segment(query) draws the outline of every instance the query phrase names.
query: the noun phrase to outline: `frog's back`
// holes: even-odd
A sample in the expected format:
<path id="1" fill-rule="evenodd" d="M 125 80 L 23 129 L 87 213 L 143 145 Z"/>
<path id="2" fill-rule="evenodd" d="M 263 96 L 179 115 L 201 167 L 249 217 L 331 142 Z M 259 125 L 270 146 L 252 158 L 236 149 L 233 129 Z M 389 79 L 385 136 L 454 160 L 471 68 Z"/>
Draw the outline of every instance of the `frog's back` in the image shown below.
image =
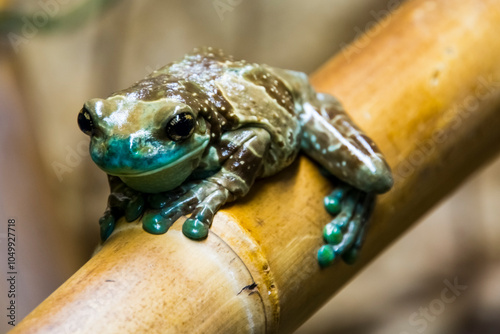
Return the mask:
<path id="1" fill-rule="evenodd" d="M 232 56 L 226 55 L 220 50 L 209 48 L 201 48 L 187 55 L 180 61 L 169 64 L 155 71 L 129 89 L 115 93 L 123 95 L 132 94 L 144 100 L 166 98 L 176 99 L 197 109 L 211 124 L 211 130 L 214 137 L 219 138 L 225 132 L 244 127 L 257 127 L 266 129 L 272 137 L 269 155 L 271 162 L 268 166 L 275 166 L 264 174 L 271 174 L 291 163 L 295 157 L 300 147 L 300 129 L 298 101 L 285 81 L 275 74 L 271 68 L 264 65 L 247 63 L 243 60 L 234 60 Z"/>
<path id="2" fill-rule="evenodd" d="M 296 102 L 292 92 L 280 78 L 275 75 L 267 66 L 237 62 L 232 63 L 228 62 L 226 70 L 214 82 L 217 87 L 232 107 L 231 115 L 226 116 L 233 119 L 236 127 L 257 127 L 266 129 L 271 137 L 270 147 L 268 157 L 269 161 L 265 164 L 266 168 L 264 176 L 272 174 L 290 164 L 295 158 L 299 150 L 301 129 L 299 118 L 300 109 L 296 108 Z"/>
<path id="3" fill-rule="evenodd" d="M 266 129 L 271 137 L 271 141 L 264 176 L 272 174 L 290 164 L 295 158 L 300 148 L 300 141 L 301 127 L 299 119 L 299 115 L 302 110 L 300 96 L 296 95 L 289 84 L 270 66 L 248 63 L 243 60 L 235 60 L 230 56 L 223 55 L 221 51 L 216 52 L 209 48 L 200 50 L 194 54 L 198 63 L 210 63 L 208 72 L 213 74 L 207 83 L 207 88 L 212 84 L 211 89 L 221 95 L 230 107 L 219 109 L 219 113 L 227 122 L 227 129 L 235 129 L 245 127 L 257 127 Z M 189 54 L 185 59 L 193 58 Z"/>

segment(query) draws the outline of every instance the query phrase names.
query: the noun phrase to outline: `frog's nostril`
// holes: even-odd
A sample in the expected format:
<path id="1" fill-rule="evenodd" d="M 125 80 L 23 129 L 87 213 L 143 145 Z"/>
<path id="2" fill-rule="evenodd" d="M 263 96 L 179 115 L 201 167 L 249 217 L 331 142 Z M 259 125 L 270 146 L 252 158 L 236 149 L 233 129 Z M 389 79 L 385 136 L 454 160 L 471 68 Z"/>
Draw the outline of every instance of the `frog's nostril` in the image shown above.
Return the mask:
<path id="1" fill-rule="evenodd" d="M 141 137 L 132 139 L 129 146 L 130 146 L 130 150 L 132 153 L 135 152 L 139 151 L 143 145 L 143 141 Z"/>

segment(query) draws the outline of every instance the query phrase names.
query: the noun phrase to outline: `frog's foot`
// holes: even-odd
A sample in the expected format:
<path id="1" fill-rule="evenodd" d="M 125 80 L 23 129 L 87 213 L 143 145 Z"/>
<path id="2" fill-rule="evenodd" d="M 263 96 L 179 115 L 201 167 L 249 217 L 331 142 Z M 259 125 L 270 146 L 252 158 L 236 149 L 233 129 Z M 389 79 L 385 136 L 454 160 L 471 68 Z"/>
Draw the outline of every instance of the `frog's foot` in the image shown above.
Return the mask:
<path id="1" fill-rule="evenodd" d="M 203 180 L 188 183 L 178 190 L 174 198 L 171 197 L 169 200 L 161 201 L 166 203 L 159 210 L 147 212 L 143 218 L 143 227 L 147 232 L 155 234 L 162 234 L 166 232 L 175 221 L 183 215 L 191 213 L 191 217 L 185 221 L 182 230 L 185 236 L 191 239 L 200 240 L 206 238 L 214 216 L 218 210 L 231 196 L 230 192 L 224 187 L 215 182 L 208 180 Z"/>
<path id="2" fill-rule="evenodd" d="M 134 190 L 127 186 L 117 177 L 113 176 L 108 176 L 111 192 L 108 198 L 108 206 L 103 216 L 99 219 L 101 240 L 104 241 L 110 236 L 114 229 L 117 220 L 124 216 L 127 221 L 130 222 L 139 218 L 143 213 L 145 209 L 145 197 L 143 193 Z"/>
<path id="3" fill-rule="evenodd" d="M 323 235 L 326 245 L 322 246 L 318 252 L 318 261 L 321 267 L 326 267 L 333 263 L 336 258 L 341 257 L 346 263 L 351 264 L 356 260 L 358 252 L 362 244 L 366 225 L 372 211 L 375 198 L 373 194 L 366 193 L 351 187 L 341 187 L 333 191 L 331 195 L 325 197 L 325 206 L 328 212 L 336 216 L 330 223 L 326 225 L 323 231 Z"/>

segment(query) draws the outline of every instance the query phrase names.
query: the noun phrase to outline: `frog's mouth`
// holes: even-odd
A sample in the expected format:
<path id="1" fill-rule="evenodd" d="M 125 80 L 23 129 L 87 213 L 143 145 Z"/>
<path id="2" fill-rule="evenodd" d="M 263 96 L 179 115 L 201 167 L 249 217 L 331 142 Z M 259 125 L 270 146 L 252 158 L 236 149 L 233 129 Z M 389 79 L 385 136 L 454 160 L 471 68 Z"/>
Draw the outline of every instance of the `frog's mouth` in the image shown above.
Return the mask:
<path id="1" fill-rule="evenodd" d="M 180 158 L 164 166 L 148 171 L 137 173 L 119 173 L 107 172 L 108 174 L 120 177 L 121 180 L 128 186 L 139 191 L 149 193 L 155 193 L 169 191 L 181 185 L 198 165 L 202 154 L 206 145 L 200 145 L 199 147 L 184 155 Z"/>

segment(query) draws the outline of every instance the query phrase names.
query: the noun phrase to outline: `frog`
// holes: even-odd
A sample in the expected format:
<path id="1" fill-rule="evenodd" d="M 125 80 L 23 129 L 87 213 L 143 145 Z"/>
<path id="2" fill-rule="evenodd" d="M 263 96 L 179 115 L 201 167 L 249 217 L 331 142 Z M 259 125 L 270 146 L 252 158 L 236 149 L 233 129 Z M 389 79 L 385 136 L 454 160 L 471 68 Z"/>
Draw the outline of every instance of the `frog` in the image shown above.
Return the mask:
<path id="1" fill-rule="evenodd" d="M 188 216 L 182 226 L 182 233 L 194 241 L 201 241 L 208 237 L 214 216 L 223 205 L 247 195 L 256 180 L 274 175 L 288 166 L 303 152 L 320 166 L 327 176 L 337 181 L 337 187 L 324 198 L 324 206 L 333 217 L 323 228 L 324 243 L 317 251 L 317 261 L 321 267 L 328 267 L 339 257 L 348 263 L 357 257 L 374 204 L 376 195 L 389 191 L 393 184 L 392 172 L 376 144 L 352 121 L 337 98 L 329 94 L 316 92 L 305 73 L 239 60 L 218 49 L 205 47 L 195 49 L 181 59 L 158 69 L 128 88 L 112 93 L 108 98 L 93 98 L 84 103 L 77 120 L 81 131 L 90 136 L 89 153 L 95 164 L 107 174 L 110 188 L 107 207 L 99 222 L 102 242 L 107 241 L 121 217 L 130 222 L 141 219 L 143 229 L 152 234 L 163 234 L 182 216 Z"/>

